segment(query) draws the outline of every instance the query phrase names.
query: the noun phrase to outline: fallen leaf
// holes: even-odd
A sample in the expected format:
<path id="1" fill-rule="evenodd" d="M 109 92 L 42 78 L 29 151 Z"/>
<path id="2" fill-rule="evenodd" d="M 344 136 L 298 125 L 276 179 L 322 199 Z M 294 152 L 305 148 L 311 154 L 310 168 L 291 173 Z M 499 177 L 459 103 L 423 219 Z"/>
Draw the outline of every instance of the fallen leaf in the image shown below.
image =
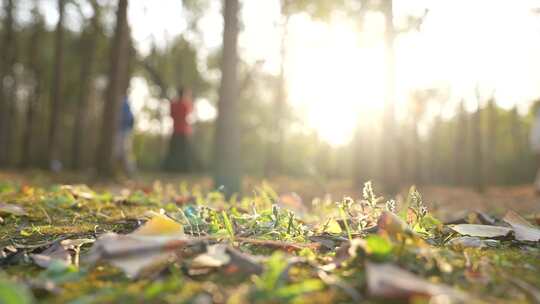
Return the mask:
<path id="1" fill-rule="evenodd" d="M 186 239 L 175 237 L 142 236 L 132 235 L 121 235 L 110 233 L 98 238 L 85 260 L 86 263 L 94 264 L 99 261 L 105 261 L 123 270 L 129 278 L 135 278 L 144 270 L 160 264 L 174 256 L 174 251 L 178 250 L 190 242 Z"/>
<path id="2" fill-rule="evenodd" d="M 395 214 L 391 212 L 387 211 L 383 211 L 383 212 L 379 218 L 377 224 L 380 233 L 384 233 L 390 236 L 395 237 L 399 235 L 404 235 L 404 234 L 408 235 L 413 234 L 406 222 L 404 221 Z"/>
<path id="3" fill-rule="evenodd" d="M 509 235 L 512 231 L 512 229 L 506 227 L 486 225 L 466 224 L 460 224 L 458 225 L 454 225 L 448 226 L 453 230 L 457 232 L 462 235 L 466 235 L 476 237 L 494 238 L 499 237 L 505 237 Z"/>
<path id="4" fill-rule="evenodd" d="M 356 303 L 361 302 L 363 298 L 361 294 L 352 286 L 338 276 L 332 275 L 325 272 L 325 271 L 321 269 L 316 272 L 318 276 L 327 286 L 334 286 L 342 290 L 349 295 L 350 298 Z"/>
<path id="5" fill-rule="evenodd" d="M 534 286 L 518 278 L 513 277 L 509 276 L 504 276 L 511 282 L 526 293 L 529 298 L 534 302 L 532 303 L 540 303 L 540 290 L 538 289 Z"/>
<path id="6" fill-rule="evenodd" d="M 105 261 L 123 270 L 129 278 L 134 278 L 140 275 L 142 271 L 152 268 L 174 257 L 174 252 L 188 244 L 190 240 L 184 237 L 182 226 L 178 223 L 164 215 L 160 214 L 154 213 L 152 218 L 132 233 L 125 235 L 120 235 L 113 233 L 109 233 L 101 236 L 96 242 L 85 259 L 85 262 L 93 264 L 99 261 Z"/>
<path id="7" fill-rule="evenodd" d="M 27 215 L 27 212 L 21 207 L 16 205 L 10 204 L 0 203 L 0 214 L 8 214 L 18 216 L 23 216 Z"/>
<path id="8" fill-rule="evenodd" d="M 226 274 L 240 273 L 249 275 L 252 274 L 262 274 L 263 268 L 257 259 L 247 254 L 241 252 L 225 244 L 216 244 L 207 247 L 207 251 L 204 253 L 199 255 L 192 260 L 191 267 L 195 269 L 206 268 L 222 268 Z"/>
<path id="9" fill-rule="evenodd" d="M 486 243 L 481 239 L 477 237 L 465 236 L 461 237 L 455 238 L 448 242 L 449 245 L 454 248 L 460 250 L 466 248 L 483 248 L 487 247 Z"/>
<path id="10" fill-rule="evenodd" d="M 77 186 L 69 185 L 63 185 L 62 184 L 61 189 L 70 192 L 73 196 L 75 198 L 81 198 L 86 200 L 90 200 L 94 198 L 94 195 L 88 187 L 84 185 L 75 185 Z"/>
<path id="11" fill-rule="evenodd" d="M 293 192 L 291 193 L 283 194 L 279 197 L 278 201 L 278 205 L 292 210 L 296 212 L 301 214 L 306 212 L 307 210 L 304 204 L 303 203 L 302 199 L 297 193 Z"/>
<path id="12" fill-rule="evenodd" d="M 356 257 L 358 253 L 358 249 L 367 247 L 367 243 L 365 239 L 359 238 L 355 238 L 350 241 L 346 242 L 336 249 L 335 255 L 331 263 L 321 266 L 320 268 L 325 271 L 332 271 L 338 268 L 345 262 Z"/>
<path id="13" fill-rule="evenodd" d="M 488 214 L 484 212 L 480 211 L 472 211 L 464 210 L 460 212 L 456 212 L 457 214 L 451 218 L 446 220 L 444 223 L 445 225 L 460 224 L 473 224 L 492 225 L 496 225 L 496 220 Z"/>
<path id="14" fill-rule="evenodd" d="M 366 263 L 367 273 L 367 284 L 368 292 L 371 296 L 392 299 L 408 299 L 417 296 L 430 298 L 435 297 L 447 297 L 447 299 L 455 301 L 465 301 L 466 295 L 445 285 L 431 283 L 416 275 L 391 264 L 382 264 Z"/>
<path id="15" fill-rule="evenodd" d="M 231 247 L 227 247 L 226 253 L 230 256 L 231 260 L 229 264 L 225 270 L 228 273 L 236 272 L 240 272 L 244 274 L 260 274 L 263 272 L 263 268 L 261 264 L 261 259 L 258 258 L 251 255 L 249 255 Z"/>
<path id="16" fill-rule="evenodd" d="M 204 254 L 199 255 L 192 260 L 192 266 L 197 268 L 206 267 L 220 267 L 229 263 L 231 259 L 229 255 L 226 252 L 227 246 L 222 244 L 212 245 L 207 247 L 207 252 L 203 253 Z"/>
<path id="17" fill-rule="evenodd" d="M 240 237 L 236 237 L 235 240 L 241 243 L 245 243 L 253 245 L 262 246 L 285 251 L 290 252 L 298 251 L 302 250 L 306 248 L 313 249 L 317 249 L 320 245 L 317 243 L 295 243 L 282 241 L 268 240 L 264 240 L 249 238 Z"/>
<path id="18" fill-rule="evenodd" d="M 67 240 L 62 240 L 55 243 L 50 247 L 38 254 L 31 254 L 30 256 L 34 262 L 40 267 L 47 268 L 55 261 L 62 263 L 67 266 L 73 264 L 78 266 L 78 256 L 80 247 L 85 244 L 95 242 L 91 239 L 73 239 L 75 240 L 65 239 Z"/>
<path id="19" fill-rule="evenodd" d="M 508 211 L 504 217 L 503 220 L 507 223 L 513 228 L 515 235 L 515 239 L 522 241 L 530 241 L 535 242 L 540 241 L 540 230 L 531 224 L 517 213 L 513 211 Z"/>
<path id="20" fill-rule="evenodd" d="M 172 236 L 170 235 L 182 236 L 184 235 L 183 226 L 165 215 L 157 213 L 151 213 L 152 216 L 150 220 L 133 232 L 132 235 L 145 236 L 165 236 L 163 235 Z"/>
<path id="21" fill-rule="evenodd" d="M 325 249 L 326 250 L 333 250 L 342 242 L 347 241 L 347 239 L 343 238 L 336 237 L 328 234 L 324 234 L 320 235 L 314 235 L 309 237 L 309 240 L 316 243 L 320 244 L 320 247 Z"/>

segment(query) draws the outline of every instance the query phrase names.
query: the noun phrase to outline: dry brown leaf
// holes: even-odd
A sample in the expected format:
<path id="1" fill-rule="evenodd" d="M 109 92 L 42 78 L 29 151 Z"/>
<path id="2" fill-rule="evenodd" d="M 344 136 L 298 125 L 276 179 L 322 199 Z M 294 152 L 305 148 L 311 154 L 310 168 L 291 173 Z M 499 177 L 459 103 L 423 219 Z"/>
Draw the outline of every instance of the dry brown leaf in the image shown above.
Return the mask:
<path id="1" fill-rule="evenodd" d="M 506 227 L 486 225 L 468 224 L 461 224 L 457 225 L 450 225 L 449 227 L 453 230 L 457 232 L 462 235 L 477 237 L 493 238 L 500 237 L 505 237 L 509 235 L 512 231 L 512 229 Z"/>
<path id="2" fill-rule="evenodd" d="M 454 248 L 460 250 L 466 248 L 483 248 L 487 247 L 487 244 L 481 239 L 477 237 L 465 236 L 461 237 L 455 238 L 448 242 L 449 245 Z"/>
<path id="3" fill-rule="evenodd" d="M 192 267 L 200 268 L 203 267 L 220 267 L 229 263 L 231 259 L 229 255 L 226 252 L 227 246 L 222 244 L 212 245 L 207 247 L 207 252 L 199 255 L 192 260 Z"/>
<path id="4" fill-rule="evenodd" d="M 508 211 L 504 217 L 503 220 L 507 223 L 513 228 L 515 235 L 515 239 L 522 241 L 530 241 L 535 242 L 540 241 L 540 229 L 539 229 L 531 224 L 517 213 L 513 211 Z"/>
<path id="5" fill-rule="evenodd" d="M 85 244 L 95 242 L 91 239 L 65 239 L 67 240 L 62 240 L 55 243 L 50 247 L 38 254 L 31 254 L 30 256 L 34 262 L 39 266 L 44 268 L 48 268 L 53 261 L 58 261 L 66 265 L 74 264 L 78 266 L 78 257 L 80 245 L 81 246 Z"/>
<path id="6" fill-rule="evenodd" d="M 3 203 L 0 203 L 0 214 L 8 214 L 18 216 L 23 216 L 27 215 L 27 212 L 21 207 L 16 205 Z"/>
<path id="7" fill-rule="evenodd" d="M 142 236 L 132 235 L 119 235 L 111 233 L 101 236 L 95 243 L 85 261 L 92 264 L 101 261 L 107 262 L 123 270 L 129 278 L 135 278 L 144 270 L 153 266 L 160 264 L 173 257 L 175 251 L 188 244 L 190 240 L 176 237 Z"/>
<path id="8" fill-rule="evenodd" d="M 296 212 L 301 214 L 306 212 L 307 210 L 304 204 L 303 203 L 302 198 L 296 193 L 292 192 L 292 193 L 283 194 L 279 197 L 278 201 L 278 205 L 285 208 L 290 209 Z"/>
<path id="9" fill-rule="evenodd" d="M 61 186 L 61 189 L 69 192 L 76 198 L 81 198 L 86 200 L 90 200 L 94 198 L 94 195 L 89 188 L 85 185 L 65 185 Z"/>
<path id="10" fill-rule="evenodd" d="M 238 273 L 247 274 L 259 274 L 263 271 L 263 267 L 261 266 L 260 261 L 257 261 L 255 257 L 243 253 L 225 244 L 216 244 L 207 247 L 207 251 L 204 253 L 199 255 L 192 260 L 191 266 L 193 269 L 210 268 L 221 268 L 228 274 Z"/>
<path id="11" fill-rule="evenodd" d="M 379 218 L 377 224 L 380 232 L 384 232 L 391 236 L 394 236 L 402 234 L 410 234 L 411 232 L 407 224 L 400 218 L 392 212 L 384 211 Z"/>
<path id="12" fill-rule="evenodd" d="M 466 301 L 466 295 L 445 285 L 431 283 L 416 275 L 391 264 L 381 264 L 367 263 L 367 283 L 368 291 L 371 296 L 392 299 L 407 299 L 418 296 L 430 298 L 435 297 L 446 297 L 449 301 L 458 302 Z"/>
<path id="13" fill-rule="evenodd" d="M 142 271 L 163 263 L 174 256 L 174 252 L 188 244 L 189 240 L 184 236 L 182 227 L 183 226 L 164 215 L 158 214 L 153 214 L 153 217 L 141 227 L 132 233 L 127 235 L 120 235 L 112 233 L 106 234 L 100 237 L 95 243 L 85 261 L 92 264 L 101 261 L 107 262 L 123 270 L 129 278 L 136 278 Z"/>

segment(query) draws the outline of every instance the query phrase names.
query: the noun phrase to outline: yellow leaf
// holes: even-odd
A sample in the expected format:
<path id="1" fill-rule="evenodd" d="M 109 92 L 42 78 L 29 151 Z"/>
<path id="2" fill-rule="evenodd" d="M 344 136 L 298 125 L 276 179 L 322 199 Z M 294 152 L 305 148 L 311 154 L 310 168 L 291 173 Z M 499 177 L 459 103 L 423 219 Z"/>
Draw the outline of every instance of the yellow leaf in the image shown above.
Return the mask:
<path id="1" fill-rule="evenodd" d="M 329 233 L 334 233 L 338 234 L 342 232 L 342 230 L 339 224 L 333 218 L 328 224 L 328 225 L 325 231 Z"/>
<path id="2" fill-rule="evenodd" d="M 132 235 L 145 236 L 154 236 L 177 235 L 183 235 L 184 233 L 182 225 L 175 221 L 171 219 L 165 215 L 154 213 L 153 217 L 142 226 L 132 233 Z"/>

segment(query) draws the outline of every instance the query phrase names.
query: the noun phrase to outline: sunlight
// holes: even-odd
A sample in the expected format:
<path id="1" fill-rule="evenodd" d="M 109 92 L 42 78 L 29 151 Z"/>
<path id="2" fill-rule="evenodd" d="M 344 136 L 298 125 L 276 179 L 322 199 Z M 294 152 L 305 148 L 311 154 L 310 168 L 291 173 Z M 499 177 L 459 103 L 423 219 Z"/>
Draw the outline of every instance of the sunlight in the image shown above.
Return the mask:
<path id="1" fill-rule="evenodd" d="M 384 93 L 384 69 L 383 44 L 367 48 L 360 45 L 359 35 L 350 23 L 338 22 L 327 25 L 300 20 L 291 24 L 291 46 L 289 50 L 287 66 L 289 93 L 290 101 L 304 110 L 304 116 L 306 126 L 315 130 L 322 139 L 333 145 L 339 145 L 346 144 L 352 137 L 358 123 L 371 119 L 375 116 L 379 115 L 383 107 Z"/>
<path id="2" fill-rule="evenodd" d="M 490 14 L 483 17 L 483 22 L 478 23 L 478 13 L 486 2 L 477 5 L 475 11 L 463 11 L 461 5 L 446 3 L 434 4 L 421 32 L 414 31 L 400 35 L 395 41 L 396 61 L 396 115 L 398 120 L 406 116 L 408 98 L 413 90 L 430 88 L 449 89 L 449 100 L 440 100 L 446 118 L 451 116 L 459 100 L 464 99 L 469 111 L 476 108 L 475 88 L 479 84 L 487 95 L 494 91 L 498 105 L 508 109 L 518 104 L 523 112 L 533 98 L 538 95 L 539 76 L 536 72 L 540 66 L 540 59 L 536 55 L 540 49 L 540 42 L 530 38 L 538 33 L 538 23 L 530 11 L 518 5 L 514 6 L 502 3 L 493 6 Z M 380 115 L 383 105 L 385 86 L 385 65 L 380 16 L 373 13 L 362 36 L 351 21 L 335 20 L 328 24 L 313 21 L 303 15 L 291 19 L 287 59 L 287 75 L 290 101 L 302 115 L 306 127 L 313 129 L 326 141 L 334 145 L 346 144 L 351 138 L 357 125 Z M 511 18 L 514 23 L 500 23 L 503 18 Z M 451 22 L 459 15 L 460 23 Z"/>

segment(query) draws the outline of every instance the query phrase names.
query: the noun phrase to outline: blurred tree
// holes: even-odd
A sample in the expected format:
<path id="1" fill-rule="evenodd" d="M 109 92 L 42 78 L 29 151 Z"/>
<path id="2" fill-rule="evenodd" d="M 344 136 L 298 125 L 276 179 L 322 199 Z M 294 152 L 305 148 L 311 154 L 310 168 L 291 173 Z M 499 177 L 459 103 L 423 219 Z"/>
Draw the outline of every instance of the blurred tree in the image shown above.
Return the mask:
<path id="1" fill-rule="evenodd" d="M 423 182 L 422 175 L 422 147 L 419 136 L 419 124 L 424 117 L 429 102 L 435 95 L 435 90 L 417 90 L 412 93 L 410 104 L 412 117 L 412 144 L 411 144 L 413 151 L 412 159 L 413 163 L 412 176 L 413 183 L 418 185 Z"/>
<path id="2" fill-rule="evenodd" d="M 198 94 L 204 93 L 208 88 L 208 84 L 203 78 L 200 70 L 198 66 L 197 51 L 194 45 L 189 41 L 180 35 L 164 48 L 158 48 L 154 45 L 150 53 L 146 56 L 138 59 L 142 74 L 147 79 L 152 83 L 151 92 L 154 97 L 169 100 L 174 97 L 178 88 L 182 86 L 189 87 Z"/>
<path id="3" fill-rule="evenodd" d="M 487 107 L 487 121 L 486 119 L 487 127 L 487 134 L 486 139 L 487 139 L 485 152 L 486 158 L 486 172 L 485 170 L 486 181 L 488 184 L 492 184 L 496 183 L 495 166 L 496 168 L 496 159 L 493 151 L 497 151 L 497 135 L 498 115 L 493 94 L 488 100 Z"/>
<path id="4" fill-rule="evenodd" d="M 402 136 L 398 136 L 398 132 L 395 114 L 395 77 L 396 73 L 395 60 L 395 41 L 399 34 L 409 32 L 414 30 L 419 31 L 428 13 L 427 9 L 422 16 L 407 16 L 407 22 L 403 28 L 396 27 L 394 23 L 394 0 L 382 0 L 380 1 L 360 1 L 361 5 L 360 10 L 357 9 L 357 5 L 352 5 L 346 1 L 345 2 L 352 10 L 357 12 L 362 16 L 368 11 L 378 11 L 384 15 L 385 21 L 384 41 L 385 45 L 385 89 L 384 106 L 382 126 L 382 131 L 380 143 L 381 147 L 381 157 L 379 157 L 382 182 L 388 192 L 393 193 L 397 192 L 400 186 L 401 178 L 405 176 L 405 172 L 401 172 L 404 167 L 399 165 L 406 161 L 405 142 L 401 141 Z"/>
<path id="5" fill-rule="evenodd" d="M 285 67 L 287 48 L 287 37 L 289 22 L 292 13 L 291 6 L 294 1 L 286 0 L 280 0 L 280 11 L 281 17 L 279 22 L 280 40 L 280 66 L 279 70 L 277 88 L 275 96 L 273 112 L 273 126 L 269 135 L 269 143 L 266 163 L 265 166 L 265 175 L 267 176 L 278 173 L 282 173 L 282 158 L 284 130 L 283 130 L 286 120 L 285 118 L 287 99 Z M 297 1 L 296 3 L 303 2 L 301 1 Z"/>
<path id="6" fill-rule="evenodd" d="M 31 77 L 31 93 L 29 94 L 22 143 L 22 155 L 20 163 L 20 166 L 24 167 L 28 167 L 32 165 L 32 158 L 31 154 L 32 148 L 32 141 L 34 137 L 34 132 L 36 125 L 36 116 L 40 102 L 40 98 L 43 87 L 41 78 L 43 73 L 43 61 L 39 46 L 42 46 L 43 38 L 45 34 L 45 20 L 39 9 L 39 0 L 34 0 L 34 7 L 32 11 L 33 27 L 30 39 L 32 41 L 32 45 L 28 48 L 28 55 L 29 73 Z"/>
<path id="7" fill-rule="evenodd" d="M 483 167 L 483 157 L 482 144 L 483 140 L 482 131 L 482 127 L 481 103 L 482 101 L 479 87 L 477 87 L 476 92 L 476 110 L 474 114 L 473 123 L 473 132 L 472 136 L 473 142 L 473 165 L 470 167 L 472 171 L 473 182 L 475 189 L 479 192 L 483 192 L 485 189 L 485 185 Z"/>
<path id="8" fill-rule="evenodd" d="M 75 124 L 73 132 L 72 149 L 72 167 L 75 169 L 80 169 L 83 162 L 83 149 L 85 134 L 88 124 L 88 109 L 91 90 L 93 87 L 93 76 L 95 72 L 95 62 L 98 40 L 102 30 L 101 21 L 101 8 L 99 3 L 95 0 L 90 1 L 93 11 L 93 15 L 88 24 L 84 24 L 84 28 L 80 38 L 80 53 L 83 59 L 80 63 L 79 93 L 78 104 L 75 116 Z"/>
<path id="9" fill-rule="evenodd" d="M 13 117 L 11 112 L 14 107 L 15 100 L 12 99 L 15 97 L 15 83 L 14 66 L 16 58 L 15 25 L 15 0 L 3 0 L 3 6 L 5 13 L 3 28 L 4 37 L 1 37 L 3 46 L 0 51 L 0 140 L 0 166 L 7 166 L 9 161 L 10 140 L 13 130 L 11 121 Z"/>
<path id="10" fill-rule="evenodd" d="M 387 191 L 391 193 L 397 192 L 399 188 L 399 174 L 396 142 L 398 138 L 396 136 L 395 113 L 395 55 L 394 44 L 396 36 L 396 30 L 394 26 L 393 0 L 383 0 L 381 3 L 381 10 L 385 17 L 385 44 L 386 48 L 385 53 L 386 78 L 385 95 L 385 103 L 383 119 L 383 126 L 382 143 L 384 154 L 382 158 L 382 165 L 383 183 Z"/>
<path id="11" fill-rule="evenodd" d="M 116 18 L 116 27 L 111 47 L 110 62 L 110 66 L 105 104 L 103 110 L 103 121 L 101 133 L 101 138 L 98 150 L 96 167 L 100 176 L 109 177 L 114 175 L 114 158 L 113 153 L 116 142 L 116 135 L 119 127 L 120 109 L 123 96 L 125 96 L 125 78 L 128 73 L 129 55 L 129 32 L 127 16 L 128 0 L 118 0 L 118 4 Z"/>
<path id="12" fill-rule="evenodd" d="M 240 192 L 241 187 L 241 175 L 239 143 L 238 104 L 239 93 L 238 92 L 238 46 L 239 24 L 238 16 L 239 12 L 239 5 L 238 0 L 224 0 L 223 9 L 224 26 L 223 37 L 223 50 L 221 66 L 221 84 L 219 92 L 218 115 L 216 123 L 215 146 L 215 171 L 214 182 L 215 186 L 219 187 L 223 186 L 225 192 L 229 195 Z"/>
<path id="13" fill-rule="evenodd" d="M 454 184 L 459 185 L 463 185 L 465 181 L 464 175 L 467 167 L 466 164 L 466 160 L 467 160 L 465 152 L 468 150 L 465 148 L 468 141 L 467 139 L 468 129 L 468 122 L 467 115 L 465 109 L 465 101 L 461 100 L 459 103 L 458 111 L 455 119 L 456 121 L 455 125 L 457 130 L 456 131 L 454 139 L 454 158 L 453 179 Z"/>
<path id="14" fill-rule="evenodd" d="M 307 14 L 312 18 L 316 20 L 328 20 L 338 8 L 349 13 L 352 9 L 348 0 L 335 0 L 331 1 L 321 0 L 280 0 L 280 19 L 278 23 L 278 27 L 280 34 L 280 65 L 274 102 L 272 122 L 272 126 L 269 136 L 267 157 L 265 163 L 265 175 L 270 175 L 283 173 L 283 150 L 286 124 L 288 123 L 287 99 L 286 78 L 287 41 L 289 22 L 293 15 L 302 13 Z"/>
<path id="15" fill-rule="evenodd" d="M 50 121 L 48 143 L 48 165 L 52 170 L 57 165 L 53 163 L 60 161 L 60 150 L 61 140 L 60 142 L 61 121 L 63 118 L 63 91 L 62 93 L 64 77 L 64 26 L 65 8 L 66 0 L 58 0 L 57 3 L 59 17 L 56 25 L 55 42 L 55 48 L 54 67 L 52 79 L 53 79 L 51 94 L 51 100 Z"/>

